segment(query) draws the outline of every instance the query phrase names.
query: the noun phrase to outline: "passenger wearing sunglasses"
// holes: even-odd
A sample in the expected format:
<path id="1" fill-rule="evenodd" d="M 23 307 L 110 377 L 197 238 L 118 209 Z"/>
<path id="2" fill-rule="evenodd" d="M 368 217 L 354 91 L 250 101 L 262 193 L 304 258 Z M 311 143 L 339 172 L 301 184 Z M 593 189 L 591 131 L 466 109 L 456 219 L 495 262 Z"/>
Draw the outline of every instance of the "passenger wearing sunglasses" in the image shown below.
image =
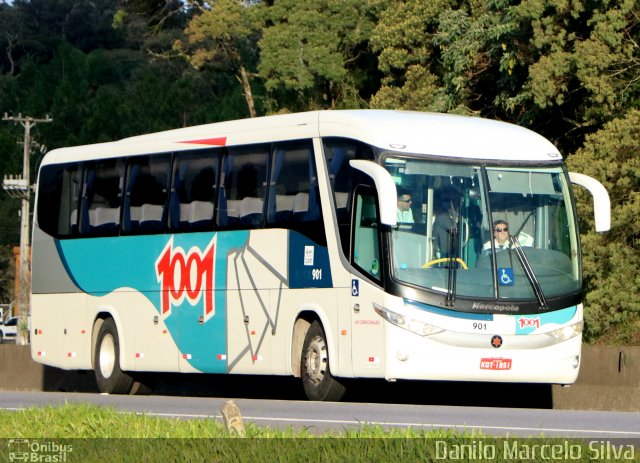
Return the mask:
<path id="1" fill-rule="evenodd" d="M 414 223 L 413 215 L 411 210 L 412 200 L 411 194 L 407 190 L 403 189 L 398 189 L 397 214 L 397 223 Z"/>
<path id="2" fill-rule="evenodd" d="M 496 220 L 493 225 L 493 229 L 494 245 L 496 250 L 503 249 L 507 249 L 510 247 L 509 234 L 509 230 L 507 222 L 503 220 Z M 491 249 L 491 242 L 487 241 L 483 246 L 483 251 Z"/>

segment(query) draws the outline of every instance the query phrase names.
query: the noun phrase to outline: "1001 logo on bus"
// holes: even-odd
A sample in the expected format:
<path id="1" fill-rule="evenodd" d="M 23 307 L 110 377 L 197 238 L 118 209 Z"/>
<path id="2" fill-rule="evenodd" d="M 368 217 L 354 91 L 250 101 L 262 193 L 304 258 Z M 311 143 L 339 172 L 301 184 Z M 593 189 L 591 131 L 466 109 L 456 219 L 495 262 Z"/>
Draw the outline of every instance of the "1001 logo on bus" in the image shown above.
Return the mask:
<path id="1" fill-rule="evenodd" d="M 527 318 L 523 317 L 519 319 L 519 321 L 520 329 L 529 328 L 533 328 L 537 329 L 540 328 L 540 318 L 537 317 L 533 318 Z"/>
<path id="2" fill-rule="evenodd" d="M 195 246 L 186 251 L 181 247 L 173 247 L 173 238 L 172 236 L 155 263 L 157 280 L 160 284 L 161 294 L 161 315 L 168 315 L 172 307 L 181 305 L 185 299 L 192 305 L 196 305 L 204 295 L 204 320 L 208 319 L 215 314 L 213 302 L 213 286 L 215 271 L 215 236 L 203 252 Z"/>

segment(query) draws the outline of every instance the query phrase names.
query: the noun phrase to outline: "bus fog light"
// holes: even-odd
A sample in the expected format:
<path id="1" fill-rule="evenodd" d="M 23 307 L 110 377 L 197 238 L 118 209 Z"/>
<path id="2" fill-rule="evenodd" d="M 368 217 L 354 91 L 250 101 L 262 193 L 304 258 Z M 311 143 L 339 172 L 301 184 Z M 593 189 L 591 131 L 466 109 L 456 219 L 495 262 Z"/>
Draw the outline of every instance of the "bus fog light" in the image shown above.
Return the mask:
<path id="1" fill-rule="evenodd" d="M 579 367 L 580 363 L 580 356 L 578 355 L 573 358 L 572 366 L 575 370 L 576 369 Z"/>
<path id="2" fill-rule="evenodd" d="M 397 359 L 400 361 L 404 362 L 408 360 L 408 356 L 407 352 L 399 350 L 398 352 L 397 350 Z"/>

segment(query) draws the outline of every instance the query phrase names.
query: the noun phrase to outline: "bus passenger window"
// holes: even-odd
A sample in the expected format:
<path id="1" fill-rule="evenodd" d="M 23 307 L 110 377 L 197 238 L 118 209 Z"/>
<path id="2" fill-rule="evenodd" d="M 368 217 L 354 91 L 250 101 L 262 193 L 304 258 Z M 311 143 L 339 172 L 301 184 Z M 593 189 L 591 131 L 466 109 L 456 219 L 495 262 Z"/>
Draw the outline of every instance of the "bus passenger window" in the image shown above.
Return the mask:
<path id="1" fill-rule="evenodd" d="M 123 216 L 123 228 L 124 232 L 143 233 L 161 232 L 166 230 L 167 215 L 168 181 L 170 169 L 170 154 L 139 157 L 130 158 L 127 170 L 127 180 L 125 192 Z"/>
<path id="2" fill-rule="evenodd" d="M 37 221 L 40 228 L 47 233 L 56 237 L 68 237 L 78 232 L 78 204 L 82 183 L 82 168 L 80 164 L 72 164 L 43 166 L 38 186 L 38 198 Z"/>
<path id="3" fill-rule="evenodd" d="M 267 219 L 269 226 L 294 230 L 306 235 L 321 245 L 327 244 L 323 225 L 313 147 L 310 141 L 277 144 L 273 150 Z"/>
<path id="4" fill-rule="evenodd" d="M 214 198 L 216 187 L 219 154 L 219 150 L 208 150 L 199 152 L 177 153 L 174 160 L 173 179 L 170 196 L 169 219 L 171 230 L 209 230 L 213 229 L 214 205 Z"/>
<path id="5" fill-rule="evenodd" d="M 81 203 L 80 234 L 103 236 L 111 236 L 118 235 L 120 220 L 120 204 L 124 170 L 122 160 L 107 160 L 87 163 L 85 170 L 85 176 L 84 189 Z"/>
<path id="6" fill-rule="evenodd" d="M 222 228 L 249 229 L 262 228 L 264 221 L 264 204 L 267 176 L 267 168 L 269 149 L 268 145 L 256 145 L 254 146 L 229 148 L 223 160 L 222 166 L 221 187 L 218 198 L 218 210 L 217 225 Z"/>

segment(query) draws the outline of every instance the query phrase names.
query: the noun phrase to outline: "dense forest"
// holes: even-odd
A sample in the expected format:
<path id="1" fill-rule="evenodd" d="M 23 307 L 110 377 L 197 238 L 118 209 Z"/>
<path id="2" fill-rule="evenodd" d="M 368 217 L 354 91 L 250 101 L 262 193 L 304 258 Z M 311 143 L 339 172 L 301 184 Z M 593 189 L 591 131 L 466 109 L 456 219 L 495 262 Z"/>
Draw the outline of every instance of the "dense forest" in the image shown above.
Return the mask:
<path id="1" fill-rule="evenodd" d="M 583 265 L 587 288 L 585 301 L 586 337 L 590 342 L 640 344 L 640 48 L 640 0 L 222 0 L 208 1 L 148 0 L 0 0 L 0 114 L 52 117 L 54 122 L 35 126 L 33 138 L 47 148 L 107 141 L 133 135 L 189 125 L 277 113 L 318 109 L 389 108 L 457 113 L 504 120 L 533 129 L 553 141 L 564 154 L 571 169 L 598 178 L 610 192 L 612 201 L 612 230 L 604 235 L 593 233 L 590 197 L 577 191 L 584 248 Z M 19 201 L 0 194 L 0 302 L 10 302 L 13 274 L 11 248 L 19 242 Z M 22 172 L 22 126 L 0 121 L 0 175 Z M 44 150 L 34 150 L 32 172 L 36 172 Z"/>

